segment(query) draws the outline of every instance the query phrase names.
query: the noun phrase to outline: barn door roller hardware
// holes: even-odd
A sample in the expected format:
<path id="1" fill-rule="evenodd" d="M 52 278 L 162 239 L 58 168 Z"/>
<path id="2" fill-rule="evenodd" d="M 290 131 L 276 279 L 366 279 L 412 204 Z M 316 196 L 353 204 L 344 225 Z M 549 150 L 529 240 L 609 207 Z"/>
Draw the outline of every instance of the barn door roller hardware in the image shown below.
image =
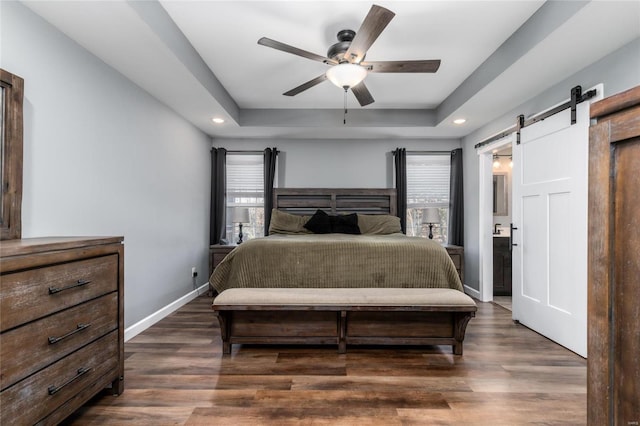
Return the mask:
<path id="1" fill-rule="evenodd" d="M 507 136 L 512 133 L 516 132 L 516 143 L 520 145 L 520 133 L 521 129 L 528 126 L 544 120 L 549 117 L 563 111 L 568 108 L 571 108 L 571 125 L 576 124 L 576 115 L 577 105 L 595 96 L 597 91 L 594 89 L 590 90 L 583 94 L 581 86 L 579 85 L 571 88 L 571 97 L 569 101 L 542 113 L 525 120 L 522 114 L 517 117 L 516 125 L 475 145 L 476 149 Z"/>

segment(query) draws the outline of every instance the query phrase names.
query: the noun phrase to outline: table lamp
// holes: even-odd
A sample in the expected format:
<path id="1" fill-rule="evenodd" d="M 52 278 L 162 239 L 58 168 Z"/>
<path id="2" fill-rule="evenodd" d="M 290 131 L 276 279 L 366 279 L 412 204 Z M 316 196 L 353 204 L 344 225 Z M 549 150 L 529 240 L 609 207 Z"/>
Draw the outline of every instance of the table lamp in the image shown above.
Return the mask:
<path id="1" fill-rule="evenodd" d="M 235 207 L 233 211 L 233 215 L 232 222 L 239 224 L 239 238 L 236 244 L 241 244 L 243 241 L 243 236 L 242 229 L 243 223 L 250 223 L 249 216 L 249 212 L 248 208 L 239 207 Z"/>
<path id="2" fill-rule="evenodd" d="M 422 224 L 428 225 L 429 229 L 429 233 L 428 238 L 433 240 L 433 234 L 432 230 L 435 225 L 439 225 L 440 221 L 440 216 L 438 208 L 433 207 L 429 208 L 423 209 L 422 218 Z"/>

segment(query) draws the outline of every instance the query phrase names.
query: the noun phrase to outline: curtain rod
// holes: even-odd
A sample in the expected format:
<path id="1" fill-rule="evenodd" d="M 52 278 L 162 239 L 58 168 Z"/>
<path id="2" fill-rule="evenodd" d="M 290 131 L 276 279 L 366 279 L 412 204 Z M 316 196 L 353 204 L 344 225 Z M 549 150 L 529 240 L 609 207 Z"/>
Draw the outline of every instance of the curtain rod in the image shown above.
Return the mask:
<path id="1" fill-rule="evenodd" d="M 415 155 L 450 155 L 452 151 L 406 151 L 406 154 Z M 394 155 L 397 153 L 394 151 L 392 151 L 392 154 Z"/>
<path id="2" fill-rule="evenodd" d="M 240 150 L 226 150 L 227 154 L 231 153 L 232 154 L 263 154 L 264 152 L 265 151 L 257 150 L 246 150 L 248 151 Z"/>
<path id="3" fill-rule="evenodd" d="M 262 150 L 226 150 L 227 154 L 231 153 L 232 154 L 242 154 L 253 155 L 264 154 L 264 151 Z M 276 153 L 277 156 L 280 152 L 278 149 Z"/>

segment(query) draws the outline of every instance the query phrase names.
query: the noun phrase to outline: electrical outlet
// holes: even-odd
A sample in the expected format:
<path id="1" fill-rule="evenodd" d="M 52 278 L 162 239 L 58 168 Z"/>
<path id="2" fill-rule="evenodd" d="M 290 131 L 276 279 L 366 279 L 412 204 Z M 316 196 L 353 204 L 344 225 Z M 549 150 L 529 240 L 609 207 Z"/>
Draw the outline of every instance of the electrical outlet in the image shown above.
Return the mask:
<path id="1" fill-rule="evenodd" d="M 196 267 L 192 267 L 191 273 L 192 271 L 192 277 L 197 277 L 197 271 Z"/>

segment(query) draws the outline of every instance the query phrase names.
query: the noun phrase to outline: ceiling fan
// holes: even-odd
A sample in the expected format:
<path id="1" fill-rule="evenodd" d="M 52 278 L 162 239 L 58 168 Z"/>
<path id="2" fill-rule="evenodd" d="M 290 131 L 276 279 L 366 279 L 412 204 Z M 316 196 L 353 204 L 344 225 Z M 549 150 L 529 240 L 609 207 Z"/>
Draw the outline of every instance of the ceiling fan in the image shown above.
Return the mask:
<path id="1" fill-rule="evenodd" d="M 337 34 L 338 42 L 329 48 L 326 57 L 310 52 L 264 37 L 258 40 L 258 44 L 310 59 L 322 62 L 330 66 L 327 72 L 284 93 L 285 96 L 294 96 L 328 79 L 337 86 L 342 88 L 346 91 L 350 88 L 361 106 L 367 106 L 375 101 L 363 81 L 369 72 L 378 73 L 435 73 L 440 65 L 440 60 L 379 61 L 364 61 L 367 51 L 396 14 L 381 6 L 373 5 L 357 32 L 348 29 L 342 30 Z"/>

